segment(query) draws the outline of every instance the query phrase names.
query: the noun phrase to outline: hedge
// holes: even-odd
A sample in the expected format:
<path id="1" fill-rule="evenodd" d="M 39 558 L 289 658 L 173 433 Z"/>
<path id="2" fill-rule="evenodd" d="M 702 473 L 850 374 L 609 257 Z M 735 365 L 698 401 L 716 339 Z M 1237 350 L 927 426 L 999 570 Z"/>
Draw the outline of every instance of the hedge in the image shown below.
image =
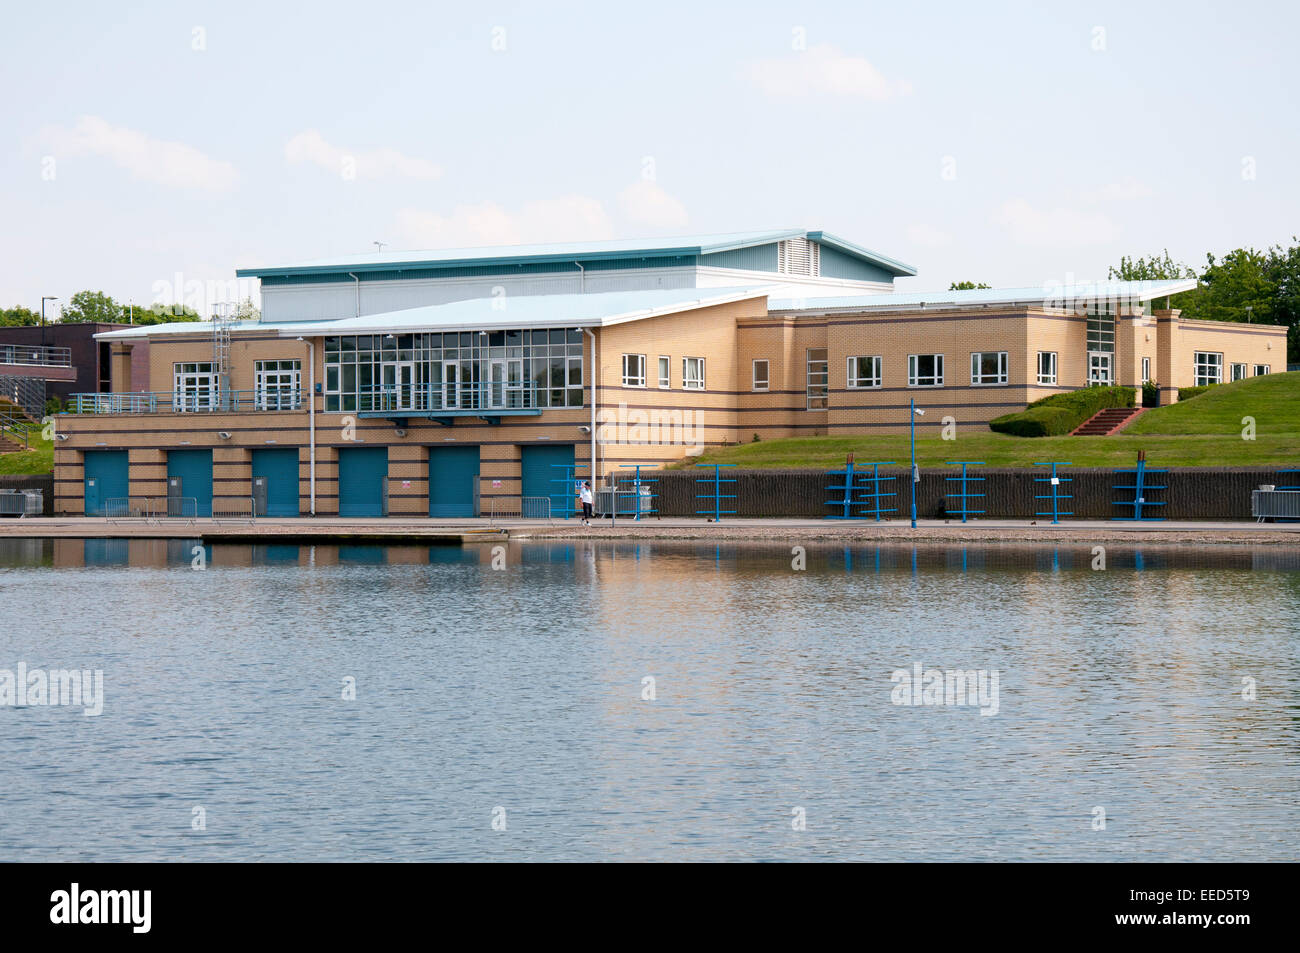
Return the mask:
<path id="1" fill-rule="evenodd" d="M 1134 387 L 1093 387 L 1047 397 L 1029 404 L 1025 411 L 1004 415 L 989 422 L 992 431 L 1023 437 L 1050 436 L 1068 434 L 1100 410 L 1118 407 L 1134 407 L 1136 395 Z"/>
<path id="2" fill-rule="evenodd" d="M 1178 391 L 1178 400 L 1181 402 L 1200 395 L 1215 385 L 1199 385 L 1201 386 L 1180 387 Z"/>

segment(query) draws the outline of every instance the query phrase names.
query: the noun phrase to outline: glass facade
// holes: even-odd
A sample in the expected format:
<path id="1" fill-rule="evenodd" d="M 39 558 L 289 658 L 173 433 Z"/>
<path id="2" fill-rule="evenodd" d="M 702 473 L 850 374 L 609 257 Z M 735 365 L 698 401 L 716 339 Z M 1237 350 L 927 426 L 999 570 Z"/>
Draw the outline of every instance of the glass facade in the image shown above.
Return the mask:
<path id="1" fill-rule="evenodd" d="M 325 337 L 324 344 L 326 412 L 409 410 L 422 411 L 583 407 L 583 333 L 576 328 L 479 332 L 436 332 Z"/>

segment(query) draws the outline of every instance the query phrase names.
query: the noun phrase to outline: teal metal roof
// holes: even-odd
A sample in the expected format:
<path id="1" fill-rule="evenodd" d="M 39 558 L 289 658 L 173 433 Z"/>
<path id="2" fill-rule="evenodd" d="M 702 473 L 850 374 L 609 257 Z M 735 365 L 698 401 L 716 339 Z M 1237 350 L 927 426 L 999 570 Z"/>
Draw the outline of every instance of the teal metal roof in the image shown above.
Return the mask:
<path id="1" fill-rule="evenodd" d="M 561 327 L 599 327 L 737 301 L 765 297 L 769 290 L 766 286 L 727 288 L 697 288 L 642 290 L 602 293 L 479 298 L 375 314 L 315 321 L 243 322 L 232 326 L 232 332 L 274 332 L 284 337 L 446 330 L 450 331 Z M 96 335 L 99 340 L 125 340 L 179 334 L 211 334 L 212 322 L 175 322 L 168 324 L 135 327 Z"/>
<path id="2" fill-rule="evenodd" d="M 1087 300 L 1103 298 L 1145 301 L 1179 293 L 1196 288 L 1196 278 L 1165 281 L 1108 281 L 1061 283 L 1048 283 L 1037 287 L 894 293 L 842 296 L 770 299 L 769 311 L 842 311 L 916 309 L 924 307 L 949 307 L 1015 304 L 1049 304 L 1053 302 Z"/>
<path id="3" fill-rule="evenodd" d="M 236 271 L 238 277 L 265 277 L 346 272 L 355 273 L 441 267 L 458 267 L 582 262 L 634 258 L 690 257 L 768 244 L 790 238 L 805 238 L 822 243 L 902 276 L 917 274 L 913 267 L 822 231 L 799 229 L 767 230 L 685 236 L 663 239 L 631 239 L 608 241 L 478 247 L 384 252 L 305 261 L 272 266 L 241 268 Z"/>

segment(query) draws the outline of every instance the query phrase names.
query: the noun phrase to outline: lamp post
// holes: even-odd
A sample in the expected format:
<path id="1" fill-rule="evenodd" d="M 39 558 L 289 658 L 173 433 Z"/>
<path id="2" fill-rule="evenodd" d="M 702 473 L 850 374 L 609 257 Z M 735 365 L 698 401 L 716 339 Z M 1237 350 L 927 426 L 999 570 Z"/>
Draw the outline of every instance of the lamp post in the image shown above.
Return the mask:
<path id="1" fill-rule="evenodd" d="M 43 296 L 41 300 L 41 337 L 42 359 L 43 361 L 43 350 L 45 346 L 45 302 L 58 300 L 58 296 Z"/>
<path id="2" fill-rule="evenodd" d="M 925 411 L 915 407 L 915 399 L 911 398 L 909 402 L 910 408 L 909 419 L 911 439 L 911 528 L 915 529 L 917 525 L 916 487 L 919 480 L 919 474 L 916 462 L 915 425 L 916 417 L 924 415 Z"/>

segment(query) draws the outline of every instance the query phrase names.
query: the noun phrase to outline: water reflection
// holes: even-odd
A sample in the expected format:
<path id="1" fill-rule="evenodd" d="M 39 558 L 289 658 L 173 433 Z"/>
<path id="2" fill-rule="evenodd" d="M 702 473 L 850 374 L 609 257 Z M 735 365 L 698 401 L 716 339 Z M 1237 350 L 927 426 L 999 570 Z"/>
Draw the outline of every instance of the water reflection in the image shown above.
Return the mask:
<path id="1" fill-rule="evenodd" d="M 993 544 L 872 544 L 802 543 L 808 571 L 865 572 L 981 572 L 1003 569 L 1024 569 L 1050 573 L 1098 568 L 1130 570 L 1225 569 L 1300 572 L 1300 548 L 1277 546 L 1106 545 L 1100 566 L 1095 545 Z M 490 546 L 416 545 L 261 544 L 206 542 L 201 539 L 78 539 L 0 538 L 0 568 L 38 567 L 71 568 L 162 568 L 191 566 L 201 548 L 207 566 L 289 566 L 459 564 L 488 564 Z M 530 541 L 506 544 L 508 563 L 551 564 L 593 560 L 688 559 L 735 571 L 754 566 L 765 570 L 791 562 L 792 545 L 768 543 Z"/>
<path id="2" fill-rule="evenodd" d="M 792 543 L 543 541 L 509 543 L 495 572 L 493 547 L 232 544 L 187 540 L 6 540 L 0 540 L 0 669 L 17 661 L 104 670 L 106 710 L 94 719 L 47 707 L 0 711 L 0 838 L 9 859 L 82 860 L 803 859 L 1013 860 L 1232 860 L 1244 855 L 1293 856 L 1300 847 L 1300 553 L 1280 547 L 1106 546 L 1106 571 L 1094 571 L 1092 546 L 803 544 L 804 570 Z M 891 672 L 916 665 L 1000 672 L 1000 711 L 899 707 L 891 701 Z M 509 837 L 491 831 L 488 812 L 500 803 L 511 813 Z M 207 835 L 190 835 L 192 805 L 209 808 Z M 792 805 L 807 807 L 808 830 L 795 835 L 788 824 Z M 1089 826 L 1099 804 L 1111 820 L 1101 834 Z M 356 700 L 340 698 L 341 679 L 356 678 Z M 1256 679 L 1258 697 L 1243 698 L 1242 678 Z M 646 677 L 655 679 L 656 698 L 642 697 Z"/>

